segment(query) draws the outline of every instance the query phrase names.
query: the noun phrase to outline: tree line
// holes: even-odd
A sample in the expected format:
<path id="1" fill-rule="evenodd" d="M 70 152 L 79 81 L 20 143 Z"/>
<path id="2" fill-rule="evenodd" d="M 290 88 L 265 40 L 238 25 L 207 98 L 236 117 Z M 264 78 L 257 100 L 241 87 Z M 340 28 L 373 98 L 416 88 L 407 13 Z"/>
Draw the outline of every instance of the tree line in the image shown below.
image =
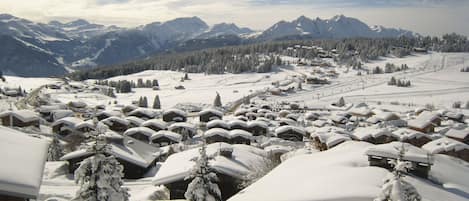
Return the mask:
<path id="1" fill-rule="evenodd" d="M 359 38 L 319 40 L 308 40 L 274 41 L 259 43 L 236 46 L 230 46 L 218 48 L 212 48 L 189 52 L 175 53 L 157 55 L 144 60 L 135 61 L 123 64 L 109 66 L 75 72 L 69 75 L 73 80 L 98 79 L 103 79 L 120 75 L 124 75 L 131 74 L 147 70 L 168 70 L 192 73 L 221 74 L 226 73 L 261 72 L 267 72 L 271 71 L 273 66 L 286 64 L 278 55 L 285 55 L 299 58 L 312 59 L 317 58 L 325 52 L 334 52 L 331 57 L 340 64 L 351 66 L 356 65 L 360 62 L 365 62 L 392 54 L 398 57 L 402 57 L 410 54 L 417 48 L 425 50 L 449 52 L 462 52 L 469 51 L 469 43 L 466 36 L 454 34 L 447 34 L 442 37 L 417 37 L 411 38 L 407 37 L 391 38 Z M 291 47 L 300 47 L 292 51 Z M 321 47 L 316 49 L 310 47 Z"/>

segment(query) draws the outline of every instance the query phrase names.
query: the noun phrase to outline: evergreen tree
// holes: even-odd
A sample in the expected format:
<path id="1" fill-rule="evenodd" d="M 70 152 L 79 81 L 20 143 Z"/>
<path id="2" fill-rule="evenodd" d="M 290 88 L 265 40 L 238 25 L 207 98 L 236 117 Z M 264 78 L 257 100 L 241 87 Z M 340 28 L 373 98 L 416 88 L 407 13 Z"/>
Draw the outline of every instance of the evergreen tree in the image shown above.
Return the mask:
<path id="1" fill-rule="evenodd" d="M 186 191 L 184 195 L 187 200 L 192 201 L 222 201 L 221 192 L 216 182 L 218 182 L 218 178 L 216 174 L 213 169 L 209 165 L 209 161 L 212 157 L 207 156 L 205 142 L 199 151 L 200 155 L 195 161 L 196 163 L 189 176 L 184 179 L 187 180 L 191 180 Z"/>
<path id="2" fill-rule="evenodd" d="M 391 77 L 391 79 L 388 83 L 388 85 L 396 85 L 396 81 L 395 77 Z"/>
<path id="3" fill-rule="evenodd" d="M 343 97 L 341 97 L 338 102 L 337 105 L 339 107 L 344 107 L 345 105 L 345 101 Z"/>
<path id="4" fill-rule="evenodd" d="M 188 73 L 185 73 L 184 80 L 189 80 L 189 78 Z"/>
<path id="5" fill-rule="evenodd" d="M 62 145 L 61 145 L 59 140 L 57 136 L 58 135 L 54 135 L 52 139 L 52 141 L 50 145 L 49 144 L 48 155 L 48 161 L 59 161 L 62 156 L 64 155 L 64 151 Z"/>
<path id="6" fill-rule="evenodd" d="M 213 105 L 216 107 L 222 107 L 221 98 L 218 92 L 217 93 L 217 94 L 214 101 Z"/>
<path id="7" fill-rule="evenodd" d="M 123 183 L 122 179 L 123 175 L 123 166 L 116 160 L 114 156 L 107 156 L 104 154 L 109 152 L 111 148 L 106 142 L 104 136 L 105 128 L 97 128 L 98 132 L 94 133 L 90 136 L 94 141 L 87 151 L 93 153 L 92 156 L 82 161 L 75 173 L 75 181 L 80 187 L 72 201 L 129 201 L 129 196 L 128 189 L 122 187 Z"/>
<path id="8" fill-rule="evenodd" d="M 148 106 L 148 101 L 146 96 L 144 96 L 143 99 L 142 106 L 140 107 L 144 107 L 147 108 Z"/>
<path id="9" fill-rule="evenodd" d="M 154 99 L 153 105 L 153 109 L 161 109 L 161 105 L 160 100 L 158 95 L 156 95 Z"/>

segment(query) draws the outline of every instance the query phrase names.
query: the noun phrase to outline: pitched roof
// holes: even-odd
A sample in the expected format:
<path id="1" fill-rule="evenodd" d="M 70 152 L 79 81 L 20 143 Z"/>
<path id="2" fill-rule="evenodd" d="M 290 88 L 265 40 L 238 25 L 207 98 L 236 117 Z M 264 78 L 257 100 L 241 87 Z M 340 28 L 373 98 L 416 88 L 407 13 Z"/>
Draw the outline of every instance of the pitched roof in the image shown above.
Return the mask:
<path id="1" fill-rule="evenodd" d="M 219 173 L 222 173 L 238 179 L 243 179 L 245 175 L 249 174 L 251 171 L 255 171 L 255 168 L 263 162 L 263 158 L 267 154 L 257 148 L 246 145 L 232 145 L 225 143 L 215 143 L 211 144 L 208 144 L 206 151 L 208 156 L 214 156 L 214 159 L 209 161 L 209 165 Z M 199 156 L 199 148 L 194 148 L 168 156 L 168 158 L 157 173 L 153 179 L 153 185 L 162 185 L 171 183 L 182 180 L 189 175 L 196 162 L 192 161 Z M 218 154 L 220 149 L 232 149 L 232 156 L 229 158 Z"/>
<path id="2" fill-rule="evenodd" d="M 35 199 L 38 195 L 42 179 L 43 172 L 48 150 L 48 142 L 43 140 L 31 137 L 24 133 L 6 127 L 0 126 L 0 157 L 2 161 L 0 167 L 0 192 L 8 195 Z M 27 147 L 27 152 L 23 149 Z"/>
<path id="3" fill-rule="evenodd" d="M 30 110 L 17 110 L 13 111 L 5 111 L 1 113 L 0 114 L 0 118 L 1 118 L 12 115 L 13 116 L 19 119 L 24 122 L 29 122 L 39 120 L 39 119 L 38 115 L 34 112 Z"/>

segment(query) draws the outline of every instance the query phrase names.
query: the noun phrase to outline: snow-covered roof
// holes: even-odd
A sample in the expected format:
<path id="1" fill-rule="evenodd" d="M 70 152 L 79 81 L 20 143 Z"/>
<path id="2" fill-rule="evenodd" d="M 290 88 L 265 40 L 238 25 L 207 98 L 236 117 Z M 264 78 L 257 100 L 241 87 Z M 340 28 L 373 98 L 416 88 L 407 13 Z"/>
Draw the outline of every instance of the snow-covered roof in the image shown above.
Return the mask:
<path id="1" fill-rule="evenodd" d="M 16 110 L 14 111 L 5 111 L 1 113 L 0 114 L 0 118 L 3 118 L 11 115 L 24 122 L 28 122 L 35 121 L 39 120 L 39 119 L 38 115 L 34 112 L 30 110 Z"/>
<path id="2" fill-rule="evenodd" d="M 208 144 L 206 149 L 207 155 L 214 156 L 214 159 L 209 161 L 209 165 L 219 173 L 228 175 L 238 179 L 242 179 L 262 163 L 266 153 L 254 147 L 246 145 L 232 145 L 225 143 L 214 143 L 212 144 Z M 199 156 L 199 148 L 195 148 L 174 154 L 168 157 L 153 179 L 153 185 L 162 185 L 171 183 L 182 180 L 189 175 L 196 162 L 192 161 Z M 229 149 L 233 150 L 230 158 L 218 154 L 220 149 Z"/>
<path id="3" fill-rule="evenodd" d="M 248 139 L 251 139 L 252 138 L 252 134 L 249 132 L 244 130 L 238 129 L 234 129 L 229 132 L 230 136 L 230 138 L 240 137 Z"/>
<path id="4" fill-rule="evenodd" d="M 136 116 L 140 114 L 141 114 L 150 118 L 153 118 L 157 116 L 159 112 L 158 111 L 158 110 L 151 109 L 147 108 L 137 108 L 128 113 L 128 116 Z"/>
<path id="5" fill-rule="evenodd" d="M 430 112 L 428 111 L 423 111 L 417 118 L 408 121 L 408 126 L 410 127 L 422 129 L 428 126 L 433 123 L 433 121 L 439 118 L 440 118 L 439 114 Z"/>
<path id="6" fill-rule="evenodd" d="M 250 128 L 255 127 L 268 128 L 268 124 L 265 122 L 258 119 L 257 120 L 251 121 L 248 122 L 248 127 Z"/>
<path id="7" fill-rule="evenodd" d="M 88 105 L 84 102 L 82 101 L 70 101 L 68 104 L 69 106 L 77 108 L 84 108 Z"/>
<path id="8" fill-rule="evenodd" d="M 389 173 L 387 169 L 376 167 L 370 167 L 365 151 L 373 145 L 365 142 L 352 141 L 348 141 L 337 146 L 332 149 L 322 152 L 311 154 L 300 155 L 286 160 L 266 175 L 257 181 L 229 199 L 228 201 L 268 200 L 271 201 L 355 201 L 372 200 L 376 198 L 381 191 L 383 180 Z M 458 189 L 467 189 L 468 168 L 445 156 L 438 156 L 437 154 L 429 174 L 437 180 L 442 182 L 444 185 L 435 185 L 425 180 L 420 179 L 416 179 L 412 176 L 408 176 L 403 178 L 414 186 L 422 197 L 422 200 L 431 200 L 460 201 L 467 200 L 464 194 L 455 193 L 448 189 L 460 186 Z M 462 193 L 467 191 L 461 190 Z"/>
<path id="9" fill-rule="evenodd" d="M 223 116 L 223 112 L 220 111 L 215 109 L 209 108 L 207 109 L 205 109 L 199 112 L 199 116 L 200 116 L 210 113 L 214 114 L 221 117 Z"/>
<path id="10" fill-rule="evenodd" d="M 387 121 L 398 118 L 400 117 L 395 113 L 391 112 L 377 112 L 379 113 L 375 113 L 377 114 L 373 116 L 377 118 L 380 120 L 385 121 Z"/>
<path id="11" fill-rule="evenodd" d="M 59 109 L 60 110 L 55 110 L 51 112 L 52 116 L 52 119 L 55 120 L 61 119 L 67 117 L 72 117 L 76 114 L 71 110 Z"/>
<path id="12" fill-rule="evenodd" d="M 77 125 L 78 125 L 83 122 L 83 120 L 79 118 L 75 117 L 66 117 L 61 119 L 60 119 L 52 123 L 52 126 L 55 126 L 60 124 L 64 124 L 73 129 L 75 129 Z"/>
<path id="13" fill-rule="evenodd" d="M 326 125 L 327 123 L 327 121 L 320 119 L 316 120 L 311 123 L 313 126 L 319 127 L 322 127 Z"/>
<path id="14" fill-rule="evenodd" d="M 184 116 L 185 117 L 187 116 L 186 112 L 183 111 L 179 109 L 173 108 L 166 110 L 163 112 L 163 115 L 168 115 L 166 114 L 174 113 L 180 116 Z"/>
<path id="15" fill-rule="evenodd" d="M 296 125 L 297 123 L 296 121 L 289 118 L 281 118 L 277 121 L 290 125 Z"/>
<path id="16" fill-rule="evenodd" d="M 329 147 L 329 148 L 346 141 L 348 141 L 352 139 L 349 136 L 340 134 L 332 134 L 326 141 L 326 146 Z"/>
<path id="17" fill-rule="evenodd" d="M 126 120 L 133 124 L 138 125 L 136 126 L 141 126 L 142 123 L 146 121 L 135 116 L 129 116 L 124 118 L 126 119 Z"/>
<path id="18" fill-rule="evenodd" d="M 376 145 L 372 147 L 369 148 L 366 152 L 367 155 L 372 156 L 376 156 L 380 157 L 397 159 L 399 156 L 399 150 L 404 144 L 404 148 L 406 151 L 403 157 L 403 160 L 429 164 L 430 164 L 434 163 L 433 162 L 430 156 L 429 158 L 429 153 L 425 150 L 407 143 L 395 142 L 391 142 L 391 143 Z"/>
<path id="19" fill-rule="evenodd" d="M 236 119 L 229 121 L 228 124 L 230 128 L 234 127 L 235 126 L 239 126 L 245 128 L 249 127 L 248 126 L 248 124 L 244 121 Z"/>
<path id="20" fill-rule="evenodd" d="M 111 150 L 109 154 L 111 154 L 118 158 L 136 165 L 145 168 L 149 167 L 155 160 L 159 155 L 161 151 L 160 149 L 134 139 L 123 135 L 123 144 L 115 143 L 111 143 Z M 92 154 L 85 149 L 81 149 L 67 154 L 62 157 L 61 160 L 68 160 L 84 156 L 89 156 Z"/>
<path id="21" fill-rule="evenodd" d="M 306 135 L 306 131 L 303 128 L 294 126 L 286 125 L 284 126 L 282 126 L 275 129 L 275 134 L 278 135 L 280 133 L 289 132 L 287 131 L 292 131 L 302 134 L 303 136 Z"/>
<path id="22" fill-rule="evenodd" d="M 158 139 L 164 137 L 168 138 L 176 142 L 180 142 L 182 140 L 182 136 L 180 134 L 170 131 L 164 130 L 160 130 L 152 135 L 150 139 L 152 141 L 156 139 Z"/>
<path id="23" fill-rule="evenodd" d="M 51 112 L 55 110 L 65 109 L 66 107 L 63 105 L 43 105 L 39 107 L 38 110 L 41 113 L 47 113 Z"/>
<path id="24" fill-rule="evenodd" d="M 220 127 L 226 128 L 230 128 L 229 124 L 226 121 L 222 120 L 217 119 L 209 121 L 206 125 L 207 128 Z"/>
<path id="25" fill-rule="evenodd" d="M 235 111 L 234 114 L 235 116 L 244 115 L 250 111 L 246 109 L 239 109 Z"/>
<path id="26" fill-rule="evenodd" d="M 0 126 L 0 157 L 1 161 L 0 170 L 0 194 L 4 194 L 14 196 L 30 198 L 34 199 L 38 196 L 44 170 L 45 161 L 47 160 L 48 145 L 47 141 L 31 137 L 24 133 L 6 127 Z"/>
<path id="27" fill-rule="evenodd" d="M 77 129 L 86 128 L 94 128 L 94 124 L 93 121 L 89 120 L 87 121 L 83 121 L 75 125 L 76 130 Z"/>
<path id="28" fill-rule="evenodd" d="M 264 150 L 269 153 L 276 154 L 283 154 L 291 151 L 292 149 L 292 147 L 280 145 L 271 145 L 264 147 Z"/>
<path id="29" fill-rule="evenodd" d="M 210 137 L 218 135 L 218 136 L 222 136 L 228 138 L 230 138 L 230 132 L 224 129 L 220 128 L 213 128 L 208 130 L 204 133 L 204 137 Z"/>
<path id="30" fill-rule="evenodd" d="M 391 136 L 398 137 L 390 131 L 384 128 L 365 127 L 357 127 L 351 135 L 359 140 L 363 140 L 370 137 L 377 138 L 384 135 L 387 136 Z"/>
<path id="31" fill-rule="evenodd" d="M 112 116 L 102 120 L 101 122 L 102 122 L 108 125 L 113 125 L 114 122 L 117 122 L 124 125 L 129 125 L 130 123 L 129 121 L 123 118 L 115 116 Z"/>
<path id="32" fill-rule="evenodd" d="M 354 107 L 348 110 L 349 115 L 350 114 L 353 115 L 368 116 L 372 114 L 371 108 L 370 110 L 368 107 Z"/>
<path id="33" fill-rule="evenodd" d="M 466 129 L 466 130 L 451 129 L 444 134 L 448 137 L 449 137 L 457 139 L 464 139 L 468 138 L 469 134 L 469 130 Z"/>
<path id="34" fill-rule="evenodd" d="M 104 115 L 108 117 L 115 116 L 119 117 L 123 114 L 119 111 L 115 110 L 104 110 L 99 112 L 98 113 L 97 111 L 96 116 L 99 116 Z"/>
<path id="35" fill-rule="evenodd" d="M 433 154 L 437 154 L 439 153 L 455 151 L 456 152 L 463 150 L 469 150 L 469 145 L 463 143 L 450 138 L 445 137 L 438 139 L 437 139 L 427 143 L 421 147 Z"/>
<path id="36" fill-rule="evenodd" d="M 409 139 L 417 139 L 423 137 L 431 139 L 431 136 L 427 134 L 411 129 L 405 128 L 400 128 L 392 132 L 397 136 L 398 136 L 401 141 L 403 141 Z"/>
<path id="37" fill-rule="evenodd" d="M 196 132 L 197 130 L 197 126 L 191 123 L 183 122 L 179 122 L 171 124 L 168 128 L 168 130 L 172 131 L 178 128 L 183 128 L 188 130 L 192 132 Z"/>
<path id="38" fill-rule="evenodd" d="M 163 130 L 167 128 L 167 126 L 166 122 L 162 121 L 158 119 L 152 119 L 148 120 L 142 123 L 141 126 L 146 127 L 150 127 L 150 126 L 159 128 Z"/>
<path id="39" fill-rule="evenodd" d="M 124 132 L 124 135 L 128 136 L 132 136 L 138 133 L 139 133 L 148 137 L 149 138 L 156 133 L 155 131 L 149 128 L 145 127 L 136 127 L 128 129 Z"/>

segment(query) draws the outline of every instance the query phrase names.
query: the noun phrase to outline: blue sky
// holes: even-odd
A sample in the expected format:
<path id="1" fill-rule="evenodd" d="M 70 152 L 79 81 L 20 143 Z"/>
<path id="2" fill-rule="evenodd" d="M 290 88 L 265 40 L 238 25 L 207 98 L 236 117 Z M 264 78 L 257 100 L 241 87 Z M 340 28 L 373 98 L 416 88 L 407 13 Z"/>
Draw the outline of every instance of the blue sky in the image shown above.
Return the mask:
<path id="1" fill-rule="evenodd" d="M 427 35 L 440 35 L 444 33 L 453 32 L 469 35 L 469 11 L 469 0 L 190 0 L 47 0 L 0 0 L 0 13 L 9 13 L 21 17 L 37 21 L 46 22 L 52 20 L 69 21 L 74 19 L 81 18 L 98 23 L 132 27 L 156 21 L 164 21 L 180 17 L 198 16 L 210 24 L 225 22 L 233 22 L 239 25 L 261 30 L 266 28 L 280 20 L 292 20 L 302 15 L 312 18 L 318 17 L 325 18 L 330 18 L 338 14 L 355 17 L 369 24 L 408 29 Z"/>

